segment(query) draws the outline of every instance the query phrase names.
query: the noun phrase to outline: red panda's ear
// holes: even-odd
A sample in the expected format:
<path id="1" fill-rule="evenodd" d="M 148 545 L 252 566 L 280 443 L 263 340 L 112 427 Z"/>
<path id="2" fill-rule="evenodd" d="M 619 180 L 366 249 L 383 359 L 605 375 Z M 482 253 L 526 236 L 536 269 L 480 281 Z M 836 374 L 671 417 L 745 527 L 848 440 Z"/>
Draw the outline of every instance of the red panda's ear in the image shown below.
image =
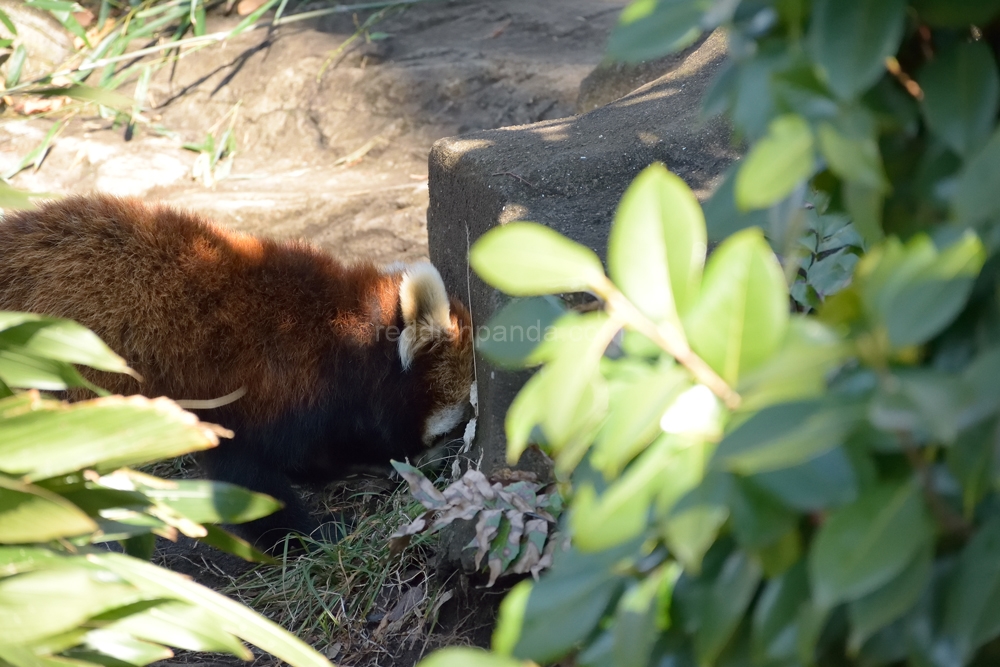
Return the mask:
<path id="1" fill-rule="evenodd" d="M 449 300 L 443 281 L 437 269 L 429 263 L 419 263 L 406 267 L 398 291 L 404 326 L 399 342 L 399 355 L 404 369 L 409 367 L 420 350 L 437 339 L 448 336 L 452 327 Z"/>

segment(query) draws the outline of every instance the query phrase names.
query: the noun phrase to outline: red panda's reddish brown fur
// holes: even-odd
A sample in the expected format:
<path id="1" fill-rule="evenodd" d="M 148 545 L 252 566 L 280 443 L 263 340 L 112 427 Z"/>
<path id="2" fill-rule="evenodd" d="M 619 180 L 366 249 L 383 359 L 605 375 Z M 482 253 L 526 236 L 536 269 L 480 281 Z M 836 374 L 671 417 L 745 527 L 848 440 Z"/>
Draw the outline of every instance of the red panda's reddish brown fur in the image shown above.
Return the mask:
<path id="1" fill-rule="evenodd" d="M 413 455 L 453 419 L 468 398 L 472 377 L 472 338 L 469 312 L 455 299 L 448 300 L 436 271 L 427 265 L 414 270 L 383 270 L 369 263 L 345 265 L 307 245 L 233 233 L 193 215 L 131 199 L 95 196 L 67 198 L 31 211 L 8 214 L 0 224 L 0 310 L 27 311 L 74 319 L 95 331 L 141 375 L 142 383 L 126 375 L 91 373 L 96 383 L 114 392 L 197 400 L 217 398 L 243 388 L 246 393 L 235 403 L 202 415 L 236 431 L 236 438 L 207 457 L 210 475 L 275 495 L 292 506 L 276 519 L 257 522 L 244 533 L 258 542 L 265 530 L 311 528 L 287 481 L 331 479 L 350 464 L 380 462 Z M 412 312 L 404 314 L 400 296 Z"/>

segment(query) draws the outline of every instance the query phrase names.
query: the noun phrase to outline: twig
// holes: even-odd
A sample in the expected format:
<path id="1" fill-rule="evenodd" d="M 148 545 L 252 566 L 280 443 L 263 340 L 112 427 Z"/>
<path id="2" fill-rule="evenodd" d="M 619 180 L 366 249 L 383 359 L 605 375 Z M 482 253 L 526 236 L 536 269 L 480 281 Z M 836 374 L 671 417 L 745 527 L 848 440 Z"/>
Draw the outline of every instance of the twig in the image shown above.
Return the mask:
<path id="1" fill-rule="evenodd" d="M 607 304 L 608 310 L 613 316 L 618 312 L 620 321 L 633 327 L 674 357 L 678 362 L 690 371 L 698 382 L 706 386 L 730 409 L 738 409 L 742 398 L 702 359 L 691 349 L 684 334 L 671 323 L 655 324 L 639 311 L 608 279 L 604 278 L 603 284 L 594 286 L 596 292 Z"/>
<path id="2" fill-rule="evenodd" d="M 339 158 L 334 162 L 334 166 L 340 166 L 342 165 L 351 166 L 359 162 L 372 150 L 388 143 L 388 139 L 385 137 L 385 133 L 382 133 L 365 142 L 362 146 L 347 155 Z"/>
<path id="3" fill-rule="evenodd" d="M 918 83 L 902 70 L 901 65 L 895 57 L 890 56 L 886 58 L 885 65 L 888 72 L 895 77 L 908 93 L 917 100 L 922 100 L 924 95 L 922 90 Z"/>
<path id="4" fill-rule="evenodd" d="M 473 312 L 473 300 L 471 292 L 471 266 L 468 260 L 469 255 L 471 251 L 471 236 L 467 220 L 465 226 L 467 246 L 466 253 L 466 262 L 467 304 L 470 320 L 470 325 L 473 334 L 475 331 L 475 326 Z M 475 353 L 473 356 L 473 380 L 476 384 L 477 392 L 476 403 L 474 406 L 475 417 L 479 417 L 478 386 L 478 372 Z"/>
<path id="5" fill-rule="evenodd" d="M 509 176 L 514 178 L 518 180 L 527 185 L 533 189 L 537 189 L 539 188 L 522 177 L 514 173 L 507 171 L 503 171 L 490 174 L 490 176 Z"/>
<path id="6" fill-rule="evenodd" d="M 903 451 L 911 466 L 920 478 L 920 483 L 923 494 L 928 505 L 938 521 L 948 532 L 967 537 L 971 535 L 971 526 L 958 514 L 951 510 L 941 498 L 933 489 L 930 467 L 922 456 L 913 442 L 909 432 L 897 429 L 896 433 L 900 440 Z"/>

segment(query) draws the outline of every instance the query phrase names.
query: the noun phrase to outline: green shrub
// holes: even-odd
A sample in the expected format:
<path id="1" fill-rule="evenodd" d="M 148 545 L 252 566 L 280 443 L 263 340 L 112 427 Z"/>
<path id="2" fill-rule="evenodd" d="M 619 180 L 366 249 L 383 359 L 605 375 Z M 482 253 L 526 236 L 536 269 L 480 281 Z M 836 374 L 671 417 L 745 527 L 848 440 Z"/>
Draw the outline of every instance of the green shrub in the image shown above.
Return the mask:
<path id="1" fill-rule="evenodd" d="M 59 391 L 81 386 L 103 393 L 80 376 L 73 363 L 113 372 L 132 371 L 92 333 L 74 322 L 18 313 L 0 313 L 0 663 L 25 667 L 74 664 L 143 665 L 172 656 L 169 646 L 200 651 L 226 652 L 247 659 L 253 657 L 241 640 L 248 641 L 296 666 L 329 666 L 323 657 L 273 623 L 233 601 L 183 577 L 133 557 L 91 545 L 111 541 L 123 542 L 128 553 L 149 557 L 156 534 L 175 539 L 179 533 L 254 560 L 266 557 L 213 524 L 246 522 L 273 512 L 279 506 L 275 500 L 228 484 L 196 480 L 164 480 L 127 468 L 214 446 L 231 433 L 203 422 L 165 398 L 105 396 L 72 404 L 43 397 L 37 390 Z M 12 387 L 33 389 L 15 394 Z"/>
<path id="2" fill-rule="evenodd" d="M 509 460 L 535 442 L 551 455 L 566 495 L 571 549 L 557 552 L 550 572 L 516 586 L 504 602 L 492 654 L 441 651 L 422 663 L 428 667 L 547 663 L 570 655 L 574 665 L 629 667 L 669 665 L 913 665 L 937 667 L 998 664 L 1000 627 L 1000 289 L 1000 156 L 997 0 L 637 0 L 626 9 L 609 45 L 614 56 L 651 59 L 694 42 L 706 29 L 726 28 L 731 58 L 704 102 L 708 113 L 725 113 L 749 148 L 702 210 L 685 184 L 658 165 L 645 170 L 625 193 L 610 233 L 606 271 L 594 253 L 534 223 L 514 223 L 488 232 L 472 248 L 471 263 L 485 281 L 516 297 L 524 325 L 541 319 L 540 295 L 587 290 L 601 298 L 601 311 L 562 314 L 544 343 L 524 352 L 484 350 L 498 358 L 538 367 L 506 416 Z M 705 263 L 706 241 L 723 241 Z"/>

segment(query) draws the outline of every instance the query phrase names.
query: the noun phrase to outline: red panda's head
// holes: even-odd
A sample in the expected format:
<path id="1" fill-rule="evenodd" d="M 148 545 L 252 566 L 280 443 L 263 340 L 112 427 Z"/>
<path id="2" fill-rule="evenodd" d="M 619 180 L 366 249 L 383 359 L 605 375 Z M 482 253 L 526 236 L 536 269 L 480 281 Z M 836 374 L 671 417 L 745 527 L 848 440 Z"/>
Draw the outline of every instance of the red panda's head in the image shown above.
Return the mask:
<path id="1" fill-rule="evenodd" d="M 422 438 L 425 445 L 429 445 L 438 437 L 452 430 L 460 423 L 468 408 L 473 377 L 473 336 L 471 314 L 459 301 L 449 298 L 439 272 L 430 263 L 419 263 L 407 267 L 403 272 L 399 290 L 399 300 L 404 327 L 398 343 L 399 358 L 405 371 L 419 364 L 426 374 L 432 396 L 431 409 L 424 423 Z"/>

